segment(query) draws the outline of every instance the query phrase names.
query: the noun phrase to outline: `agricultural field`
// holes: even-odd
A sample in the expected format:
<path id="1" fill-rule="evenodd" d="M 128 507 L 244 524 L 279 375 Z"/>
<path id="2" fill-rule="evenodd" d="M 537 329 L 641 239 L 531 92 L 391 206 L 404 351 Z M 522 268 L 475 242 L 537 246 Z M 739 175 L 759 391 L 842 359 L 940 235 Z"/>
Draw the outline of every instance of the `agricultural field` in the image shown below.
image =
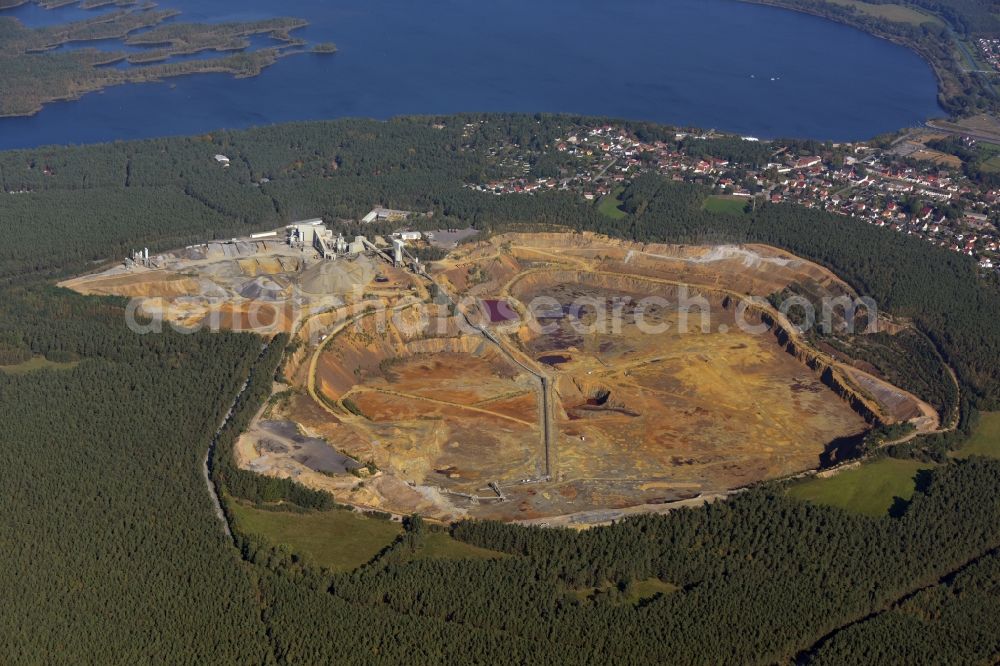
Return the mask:
<path id="1" fill-rule="evenodd" d="M 961 159 L 953 155 L 950 155 L 936 150 L 928 149 L 922 149 L 911 153 L 909 157 L 915 160 L 930 162 L 939 165 L 956 169 L 960 169 L 962 165 Z"/>
<path id="2" fill-rule="evenodd" d="M 235 502 L 230 502 L 238 528 L 246 534 L 262 536 L 275 545 L 286 545 L 294 552 L 301 553 L 309 557 L 319 565 L 334 571 L 351 571 L 369 561 L 396 538 L 402 531 L 400 524 L 389 520 L 369 518 L 347 510 L 301 513 L 258 509 Z"/>
<path id="3" fill-rule="evenodd" d="M 986 138 L 993 139 L 992 143 L 980 142 L 980 148 L 1000 144 L 1000 120 L 987 113 L 952 121 L 938 120 L 927 123 L 932 127 L 939 127 L 954 131 L 965 133 L 971 133 Z"/>
<path id="4" fill-rule="evenodd" d="M 979 161 L 979 167 L 983 172 L 992 173 L 1000 173 L 1000 144 L 985 142 L 979 142 L 976 147 L 977 157 Z"/>
<path id="5" fill-rule="evenodd" d="M 984 142 L 979 142 L 977 146 L 978 151 L 986 157 L 989 158 L 1000 156 L 1000 144 Z"/>
<path id="6" fill-rule="evenodd" d="M 426 534 L 422 545 L 413 556 L 413 560 L 432 559 L 452 560 L 459 559 L 492 559 L 506 557 L 509 555 L 475 546 L 455 539 L 446 533 L 434 531 Z"/>
<path id="7" fill-rule="evenodd" d="M 243 533 L 264 537 L 270 544 L 286 546 L 293 552 L 305 555 L 322 567 L 338 572 L 351 571 L 370 561 L 403 532 L 401 523 L 387 519 L 370 517 L 348 510 L 301 513 L 254 508 L 238 502 L 229 502 L 236 516 L 236 524 Z M 427 531 L 418 550 L 412 556 L 413 560 L 430 559 L 487 559 L 503 557 L 507 555 L 458 541 L 445 532 Z"/>
<path id="8" fill-rule="evenodd" d="M 802 500 L 836 507 L 874 517 L 886 516 L 891 509 L 898 501 L 907 502 L 915 492 L 917 474 L 932 467 L 926 463 L 915 461 L 886 458 L 851 469 L 828 478 L 815 478 L 792 485 L 788 491 L 789 496 Z"/>
<path id="9" fill-rule="evenodd" d="M 972 437 L 953 455 L 957 458 L 967 458 L 971 456 L 982 456 L 1000 459 L 1000 412 L 981 413 L 979 425 Z"/>
<path id="10" fill-rule="evenodd" d="M 982 170 L 993 173 L 1000 173 L 1000 155 L 995 155 L 986 160 L 982 165 Z"/>

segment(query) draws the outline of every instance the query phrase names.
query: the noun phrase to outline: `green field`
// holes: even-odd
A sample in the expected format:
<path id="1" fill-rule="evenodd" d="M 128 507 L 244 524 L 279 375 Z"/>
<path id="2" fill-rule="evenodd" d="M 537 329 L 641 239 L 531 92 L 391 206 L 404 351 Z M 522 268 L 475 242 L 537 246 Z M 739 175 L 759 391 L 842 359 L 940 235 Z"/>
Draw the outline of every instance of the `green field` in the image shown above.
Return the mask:
<path id="1" fill-rule="evenodd" d="M 706 198 L 702 206 L 704 210 L 715 213 L 731 214 L 736 215 L 744 214 L 746 206 L 749 200 L 744 197 L 734 197 L 726 195 L 713 195 Z"/>
<path id="2" fill-rule="evenodd" d="M 981 160 L 981 167 L 983 171 L 994 173 L 1000 172 L 1000 145 L 986 142 L 981 142 L 977 144 L 977 151 Z"/>
<path id="3" fill-rule="evenodd" d="M 611 219 L 622 219 L 628 215 L 619 208 L 621 202 L 619 198 L 624 191 L 624 187 L 618 187 L 607 196 L 603 197 L 598 207 L 599 212 L 603 215 Z"/>
<path id="4" fill-rule="evenodd" d="M 402 525 L 392 521 L 367 517 L 351 511 L 337 510 L 322 512 L 298 513 L 262 510 L 231 502 L 238 529 L 244 533 L 261 536 L 274 544 L 285 545 L 294 552 L 309 556 L 319 565 L 338 572 L 353 570 L 368 562 L 402 533 Z M 413 559 L 483 559 L 503 557 L 507 555 L 458 541 L 445 532 L 428 532 Z"/>
<path id="5" fill-rule="evenodd" d="M 488 559 L 508 556 L 507 554 L 478 547 L 452 538 L 449 534 L 442 532 L 430 532 L 425 538 L 425 543 L 417 552 L 413 559 L 419 560 L 426 559 Z"/>
<path id="6" fill-rule="evenodd" d="M 854 512 L 876 517 L 886 515 L 896 499 L 909 500 L 915 491 L 915 476 L 920 471 L 931 467 L 926 463 L 888 458 L 869 463 L 826 479 L 815 478 L 793 485 L 788 489 L 788 494 L 797 499 L 838 507 Z"/>
<path id="7" fill-rule="evenodd" d="M 965 445 L 952 455 L 957 458 L 965 458 L 976 455 L 1000 459 L 1000 412 L 981 413 L 979 425 L 973 435 Z"/>
<path id="8" fill-rule="evenodd" d="M 52 370 L 66 370 L 71 369 L 77 366 L 79 362 L 58 363 L 50 361 L 42 357 L 35 357 L 30 360 L 20 364 L 8 366 L 0 366 L 0 372 L 13 375 L 22 375 L 37 371 L 49 369 Z"/>
<path id="9" fill-rule="evenodd" d="M 942 25 L 941 20 L 934 16 L 900 4 L 873 4 L 857 0 L 828 0 L 833 4 L 855 8 L 860 13 L 874 17 L 900 23 L 905 23 L 913 25 L 919 25 L 923 23 L 933 23 L 937 25 Z"/>
<path id="10" fill-rule="evenodd" d="M 993 173 L 1000 172 L 1000 156 L 995 156 L 982 163 L 982 170 Z"/>
<path id="11" fill-rule="evenodd" d="M 249 534 L 262 536 L 274 543 L 288 546 L 291 550 L 311 557 L 317 564 L 335 571 L 350 571 L 368 562 L 399 535 L 402 531 L 401 525 L 392 521 L 365 517 L 347 510 L 337 510 L 322 512 L 296 513 L 255 509 L 235 502 L 230 502 L 239 530 Z"/>

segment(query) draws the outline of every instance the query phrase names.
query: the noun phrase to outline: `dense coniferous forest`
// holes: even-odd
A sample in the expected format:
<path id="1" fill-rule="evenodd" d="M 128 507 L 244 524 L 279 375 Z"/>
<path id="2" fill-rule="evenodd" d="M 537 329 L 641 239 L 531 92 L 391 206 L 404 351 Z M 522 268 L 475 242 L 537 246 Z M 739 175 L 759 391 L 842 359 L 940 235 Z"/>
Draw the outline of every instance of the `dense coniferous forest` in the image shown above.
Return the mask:
<path id="1" fill-rule="evenodd" d="M 858 660 L 870 663 L 884 663 L 901 659 L 910 664 L 974 663 L 996 663 L 1000 657 L 1000 633 L 993 620 L 1000 609 L 997 599 L 1000 588 L 1000 556 L 993 553 L 944 581 L 919 592 L 890 611 L 860 623 L 838 635 L 816 651 L 815 664 L 839 664 Z"/>
<path id="2" fill-rule="evenodd" d="M 0 363 L 42 356 L 79 363 L 17 376 L 0 371 L 0 485 L 2 489 L 0 652 L 3 663 L 491 663 L 501 660 L 523 663 L 995 663 L 999 655 L 1000 463 L 979 459 L 949 462 L 922 476 L 915 496 L 887 517 L 871 518 L 794 501 L 770 484 L 715 505 L 579 532 L 463 522 L 450 528 L 457 539 L 507 554 L 494 560 L 415 560 L 408 558 L 430 529 L 417 519 L 396 543 L 360 570 L 342 575 L 322 571 L 294 553 L 243 534 L 227 539 L 212 509 L 201 464 L 214 441 L 211 480 L 224 495 L 305 512 L 330 507 L 329 498 L 289 482 L 260 479 L 231 465 L 231 443 L 266 397 L 286 341 L 223 333 L 136 335 L 125 327 L 123 301 L 82 297 L 51 286 L 55 278 L 119 260 L 132 246 L 159 249 L 276 226 L 298 217 L 355 218 L 377 204 L 432 213 L 442 227 L 470 223 L 481 230 L 556 225 L 642 240 L 768 242 L 831 266 L 891 312 L 913 318 L 960 374 L 966 409 L 995 406 L 1000 395 L 1000 337 L 990 319 L 1000 304 L 995 286 L 980 284 L 970 261 L 901 235 L 790 206 L 764 206 L 742 217 L 703 212 L 704 190 L 651 177 L 638 179 L 622 195 L 626 218 L 612 221 L 572 194 L 494 198 L 463 187 L 499 174 L 482 150 L 500 144 L 546 146 L 581 119 L 546 116 L 465 116 L 298 124 L 212 136 L 0 153 L 1 188 L 0 199 Z M 639 584 L 654 578 L 677 587 L 672 593 L 639 594 Z M 644 134 L 673 140 L 672 130 L 636 124 Z M 227 154 L 233 166 L 223 170 L 211 157 Z"/>
<path id="3" fill-rule="evenodd" d="M 212 514 L 200 467 L 206 444 L 221 421 L 225 395 L 233 396 L 259 343 L 253 337 L 224 334 L 134 336 L 125 329 L 120 308 L 36 291 L 13 304 L 5 294 L 2 317 L 5 330 L 18 325 L 29 336 L 42 327 L 50 329 L 36 338 L 40 349 L 59 343 L 84 357 L 72 370 L 41 371 L 21 376 L 0 375 L 0 455 L 3 459 L 0 555 L 3 559 L 0 649 L 4 663 L 59 663 L 224 662 L 259 663 L 267 653 L 254 604 L 255 592 Z"/>
<path id="4" fill-rule="evenodd" d="M 912 329 L 893 335 L 885 332 L 852 336 L 846 343 L 835 336 L 826 336 L 821 340 L 850 358 L 870 364 L 895 385 L 923 398 L 937 409 L 942 423 L 950 423 L 959 405 L 959 389 L 947 375 L 947 370 L 940 361 L 929 339 Z"/>

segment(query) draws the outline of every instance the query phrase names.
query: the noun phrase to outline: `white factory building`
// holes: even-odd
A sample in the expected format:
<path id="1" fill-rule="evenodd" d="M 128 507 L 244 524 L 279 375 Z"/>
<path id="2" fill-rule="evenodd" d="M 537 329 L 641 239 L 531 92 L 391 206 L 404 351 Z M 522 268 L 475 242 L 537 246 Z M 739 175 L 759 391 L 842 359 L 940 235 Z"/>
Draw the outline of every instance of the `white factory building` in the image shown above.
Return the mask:
<path id="1" fill-rule="evenodd" d="M 327 232 L 328 230 L 321 218 L 316 218 L 296 222 L 286 227 L 288 234 L 288 239 L 290 243 L 309 245 L 313 245 L 318 232 Z"/>
<path id="2" fill-rule="evenodd" d="M 335 235 L 325 224 L 322 219 L 317 218 L 296 222 L 286 227 L 286 239 L 289 246 L 303 248 L 312 246 L 323 259 L 357 256 L 371 252 L 379 255 L 395 265 L 401 265 L 404 261 L 404 253 L 405 239 L 398 237 L 393 239 L 391 257 L 363 236 L 355 236 L 353 240 L 347 240 L 340 234 Z M 421 234 L 417 233 L 412 239 L 419 239 Z"/>
<path id="3" fill-rule="evenodd" d="M 385 221 L 398 222 L 406 220 L 412 213 L 408 211 L 395 210 L 383 208 L 375 208 L 361 219 L 362 223 L 368 223 Z"/>

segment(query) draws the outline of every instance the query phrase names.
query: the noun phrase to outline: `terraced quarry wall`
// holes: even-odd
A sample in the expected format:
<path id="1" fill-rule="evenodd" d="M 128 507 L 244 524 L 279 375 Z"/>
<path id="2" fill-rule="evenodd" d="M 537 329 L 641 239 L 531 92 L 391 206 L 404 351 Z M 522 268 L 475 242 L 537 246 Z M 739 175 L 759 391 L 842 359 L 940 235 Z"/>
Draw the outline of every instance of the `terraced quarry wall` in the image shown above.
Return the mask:
<path id="1" fill-rule="evenodd" d="M 761 335 L 745 332 L 734 321 L 743 295 L 762 297 L 794 284 L 831 297 L 855 296 L 851 288 L 824 269 L 770 248 L 639 246 L 583 235 L 508 235 L 460 251 L 432 268 L 433 277 L 447 293 L 465 303 L 479 303 L 466 313 L 492 333 L 518 361 L 501 363 L 503 350 L 469 328 L 415 338 L 392 330 L 340 333 L 320 356 L 315 377 L 327 402 L 360 440 L 377 441 L 383 477 L 398 477 L 415 486 L 443 490 L 438 504 L 465 515 L 518 519 L 676 500 L 725 490 L 819 466 L 831 443 L 862 434 L 869 423 L 886 418 L 880 404 L 821 354 L 807 345 L 763 303 L 753 303 L 738 314 L 748 326 L 768 329 Z M 570 311 L 574 301 L 638 303 L 651 297 L 666 302 L 643 310 L 644 323 L 668 329 L 651 334 L 638 330 L 635 307 L 622 307 L 620 323 L 605 331 L 588 329 L 591 313 Z M 553 398 L 552 479 L 543 479 L 538 387 L 518 366 L 524 364 L 549 377 Z M 703 319 L 700 307 L 673 308 L 682 298 L 705 304 L 708 316 Z M 506 502 L 491 501 L 490 480 L 502 487 Z M 506 396 L 504 364 L 518 388 Z M 532 308 L 537 297 L 545 299 L 550 310 Z M 513 322 L 496 315 L 497 308 L 515 315 Z M 688 319 L 689 331 L 679 331 L 681 318 Z"/>
<path id="2" fill-rule="evenodd" d="M 431 489 L 432 494 L 453 493 L 454 500 L 465 507 L 465 496 L 490 496 L 489 482 L 516 476 L 520 478 L 539 475 L 542 462 L 538 413 L 539 395 L 533 378 L 514 365 L 482 337 L 461 332 L 458 321 L 436 307 L 432 334 L 421 328 L 416 307 L 381 320 L 373 313 L 331 338 L 319 356 L 315 377 L 316 389 L 326 406 L 336 412 L 341 429 L 352 432 L 346 451 L 359 456 L 369 455 L 386 474 Z"/>
<path id="3" fill-rule="evenodd" d="M 239 313 L 248 302 L 282 303 L 275 295 L 294 295 L 296 310 L 287 320 L 296 342 L 282 369 L 291 386 L 239 445 L 240 464 L 261 474 L 290 477 L 353 505 L 448 520 L 468 516 L 531 521 L 566 514 L 588 515 L 598 523 L 606 511 L 721 495 L 754 482 L 814 469 L 837 459 L 842 442 L 861 436 L 871 424 L 915 420 L 924 428 L 936 427 L 920 399 L 818 351 L 766 298 L 789 288 L 812 299 L 855 299 L 854 290 L 826 269 L 770 247 L 640 245 L 584 234 L 509 234 L 461 247 L 421 276 L 362 257 L 355 262 L 327 262 L 259 244 L 230 248 L 231 258 L 178 253 L 157 270 L 84 277 L 71 285 L 83 291 L 175 300 L 192 291 L 211 291 L 226 309 Z M 274 422 L 298 431 L 275 445 Z"/>

